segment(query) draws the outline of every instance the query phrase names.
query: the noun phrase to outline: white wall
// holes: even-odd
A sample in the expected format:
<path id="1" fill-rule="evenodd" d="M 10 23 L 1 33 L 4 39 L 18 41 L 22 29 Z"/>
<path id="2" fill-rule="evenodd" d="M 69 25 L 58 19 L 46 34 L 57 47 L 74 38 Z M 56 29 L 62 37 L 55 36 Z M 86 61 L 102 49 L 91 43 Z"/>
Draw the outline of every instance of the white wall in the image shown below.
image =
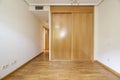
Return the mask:
<path id="1" fill-rule="evenodd" d="M 96 6 L 95 11 L 96 9 L 95 18 L 96 16 L 95 21 L 96 21 L 95 24 L 95 59 L 99 61 L 108 66 L 114 70 L 120 73 L 120 0 L 104 0 L 104 2 L 98 6 Z"/>
<path id="2" fill-rule="evenodd" d="M 40 53 L 41 53 L 44 47 L 43 45 L 44 45 L 43 39 L 44 37 L 44 31 L 42 27 L 40 27 L 40 22 L 32 15 L 30 11 L 28 11 L 28 7 L 24 1 L 22 0 L 0 0 L 0 77 L 1 78 L 3 77 L 14 70 L 22 65 L 31 59 L 36 56 Z M 1 70 L 2 69 L 2 65 L 8 65 L 8 68 L 3 70 Z M 16 59 L 16 64 L 12 65 L 12 62 L 13 64 Z"/>

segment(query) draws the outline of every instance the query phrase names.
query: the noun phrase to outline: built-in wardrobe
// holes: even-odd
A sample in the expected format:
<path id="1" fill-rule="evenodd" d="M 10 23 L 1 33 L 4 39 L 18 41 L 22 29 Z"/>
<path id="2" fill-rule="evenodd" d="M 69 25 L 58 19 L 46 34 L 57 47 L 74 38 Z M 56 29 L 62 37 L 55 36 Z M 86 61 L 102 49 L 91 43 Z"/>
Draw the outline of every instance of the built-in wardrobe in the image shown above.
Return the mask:
<path id="1" fill-rule="evenodd" d="M 94 7 L 92 6 L 52 6 L 51 9 L 51 52 L 50 54 L 51 60 L 57 60 L 59 61 L 64 60 L 81 61 L 93 61 L 93 44 L 94 20 Z"/>

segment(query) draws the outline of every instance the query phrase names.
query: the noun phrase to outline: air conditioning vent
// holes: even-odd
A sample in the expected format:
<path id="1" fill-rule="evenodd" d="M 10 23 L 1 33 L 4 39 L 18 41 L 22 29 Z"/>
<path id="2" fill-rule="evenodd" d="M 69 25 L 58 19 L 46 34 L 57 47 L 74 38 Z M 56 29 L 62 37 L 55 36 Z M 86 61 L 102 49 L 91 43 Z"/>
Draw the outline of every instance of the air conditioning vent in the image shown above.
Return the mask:
<path id="1" fill-rule="evenodd" d="M 35 6 L 35 9 L 38 10 L 43 10 L 45 8 L 42 6 Z"/>

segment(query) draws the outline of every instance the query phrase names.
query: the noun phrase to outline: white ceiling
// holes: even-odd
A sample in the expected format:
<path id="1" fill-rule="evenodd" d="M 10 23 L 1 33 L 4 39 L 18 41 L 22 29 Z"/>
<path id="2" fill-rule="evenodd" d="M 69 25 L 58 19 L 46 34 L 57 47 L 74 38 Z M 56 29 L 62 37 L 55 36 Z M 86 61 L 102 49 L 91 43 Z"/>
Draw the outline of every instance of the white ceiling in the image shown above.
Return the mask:
<path id="1" fill-rule="evenodd" d="M 28 3 L 26 4 L 29 4 L 29 6 L 41 5 L 44 6 L 49 5 L 47 6 L 54 5 L 71 5 L 71 0 L 24 0 Z M 49 16 L 49 12 L 47 11 L 32 11 L 32 12 L 40 21 L 41 22 L 44 24 L 47 24 L 48 25 Z M 79 0 L 80 4 L 79 2 L 79 5 L 98 5 L 99 4 L 103 1 L 105 0 Z M 77 3 L 77 5 L 78 5 L 78 4 Z M 47 25 L 47 27 L 48 27 L 48 26 Z"/>
<path id="2" fill-rule="evenodd" d="M 42 24 L 43 25 L 46 27 L 48 27 L 49 14 L 49 12 L 47 11 L 32 11 L 32 12 L 35 16 L 35 17 L 39 19 L 39 20 Z"/>
<path id="3" fill-rule="evenodd" d="M 24 0 L 30 5 L 71 5 L 71 0 Z M 104 0 L 77 0 L 79 1 L 79 5 L 97 5 L 103 1 Z"/>
<path id="4" fill-rule="evenodd" d="M 42 20 L 46 22 L 48 22 L 49 14 L 49 12 L 47 11 L 33 11 L 33 13 L 34 13 L 36 17 L 40 18 L 40 20 Z"/>

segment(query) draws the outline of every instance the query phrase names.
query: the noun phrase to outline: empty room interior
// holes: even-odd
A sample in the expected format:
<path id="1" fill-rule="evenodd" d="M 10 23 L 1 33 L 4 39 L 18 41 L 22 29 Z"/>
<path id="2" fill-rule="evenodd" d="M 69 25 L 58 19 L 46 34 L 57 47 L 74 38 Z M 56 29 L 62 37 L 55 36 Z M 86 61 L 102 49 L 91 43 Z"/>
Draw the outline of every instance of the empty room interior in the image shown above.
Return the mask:
<path id="1" fill-rule="evenodd" d="M 0 80 L 120 80 L 120 0 L 0 0 Z"/>

